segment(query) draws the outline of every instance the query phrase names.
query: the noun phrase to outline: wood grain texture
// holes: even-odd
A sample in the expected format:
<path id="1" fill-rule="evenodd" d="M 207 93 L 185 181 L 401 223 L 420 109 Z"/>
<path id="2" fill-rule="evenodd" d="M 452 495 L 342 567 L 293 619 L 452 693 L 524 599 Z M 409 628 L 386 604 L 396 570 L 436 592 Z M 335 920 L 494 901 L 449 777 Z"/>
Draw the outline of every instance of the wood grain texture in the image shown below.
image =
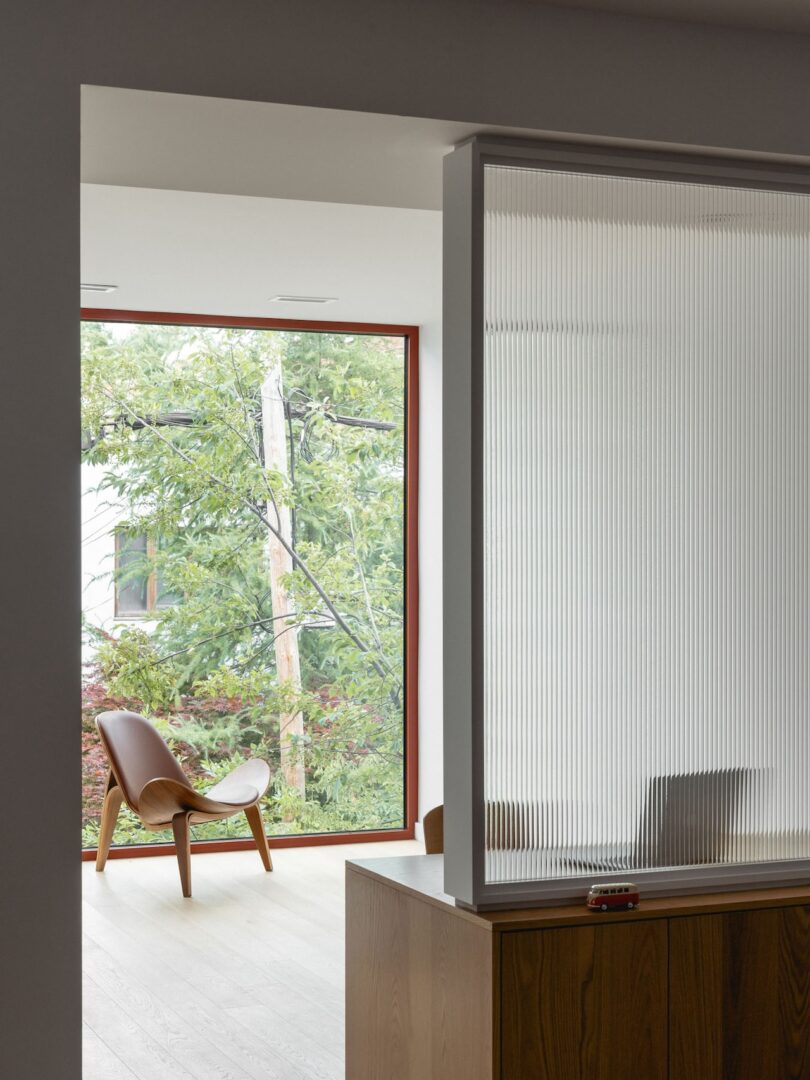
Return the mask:
<path id="1" fill-rule="evenodd" d="M 671 1080 L 806 1080 L 810 1075 L 810 906 L 700 916 L 671 920 L 670 931 Z"/>
<path id="2" fill-rule="evenodd" d="M 111 770 L 109 770 L 102 810 L 101 821 L 96 859 L 96 870 L 102 873 L 105 867 L 123 797 L 123 791 L 117 783 Z"/>
<path id="3" fill-rule="evenodd" d="M 444 808 L 442 804 L 431 809 L 424 817 L 422 823 L 424 838 L 426 855 L 442 854 L 444 850 Z"/>
<path id="4" fill-rule="evenodd" d="M 664 922 L 629 922 L 625 924 L 503 933 L 502 938 L 502 1077 L 507 1080 L 661 1080 L 667 1078 L 667 928 Z"/>
<path id="5" fill-rule="evenodd" d="M 172 826 L 175 842 L 183 898 L 191 898 L 190 832 L 189 823 L 189 813 L 176 813 L 172 821 Z"/>
<path id="6" fill-rule="evenodd" d="M 346 1044 L 346 1076 L 355 1080 L 487 1080 L 493 1076 L 494 936 L 486 929 L 458 916 L 454 910 L 444 910 L 359 873 L 347 865 L 346 983 L 347 1019 Z"/>
<path id="7" fill-rule="evenodd" d="M 442 856 L 433 854 L 413 857 L 376 859 L 353 859 L 352 864 L 356 870 L 441 907 L 450 908 L 481 925 L 488 925 L 492 930 L 543 929 L 558 926 L 603 925 L 626 922 L 627 912 L 604 913 L 589 909 L 582 903 L 534 908 L 516 908 L 475 912 L 456 907 L 454 899 L 444 892 L 444 870 Z M 649 898 L 643 897 L 640 907 L 633 911 L 632 920 L 660 919 L 725 911 L 788 907 L 810 904 L 810 885 Z"/>
<path id="8" fill-rule="evenodd" d="M 266 871 L 271 872 L 273 867 L 266 834 L 262 818 L 261 805 L 257 803 L 245 809 L 245 814 L 264 867 Z"/>
<path id="9" fill-rule="evenodd" d="M 347 855 L 419 852 L 422 845 L 407 843 L 274 850 L 275 873 L 262 873 L 255 851 L 194 856 L 194 900 L 181 898 L 174 859 L 120 860 L 108 874 L 96 874 L 91 863 L 83 865 L 86 1052 L 83 1080 L 344 1080 L 344 860 Z M 55 1072 L 47 1080 L 62 1080 Z"/>

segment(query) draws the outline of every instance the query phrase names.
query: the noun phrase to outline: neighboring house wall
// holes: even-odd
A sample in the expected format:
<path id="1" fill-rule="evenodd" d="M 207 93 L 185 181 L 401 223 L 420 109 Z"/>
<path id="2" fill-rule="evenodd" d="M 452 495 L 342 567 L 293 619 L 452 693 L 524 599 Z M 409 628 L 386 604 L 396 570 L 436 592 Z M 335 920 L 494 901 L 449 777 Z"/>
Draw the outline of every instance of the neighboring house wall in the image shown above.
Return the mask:
<path id="1" fill-rule="evenodd" d="M 111 503 L 112 493 L 96 491 L 104 471 L 101 467 L 82 463 L 81 472 L 82 553 L 82 609 L 85 619 L 97 628 L 112 632 L 115 624 L 115 590 L 112 575 L 115 563 L 115 529 L 122 517 L 122 511 Z M 94 650 L 83 647 L 83 661 L 90 659 Z"/>
<path id="2" fill-rule="evenodd" d="M 139 627 L 148 630 L 156 625 L 154 621 L 140 616 L 120 617 L 116 616 L 116 590 L 113 576 L 116 552 L 115 529 L 126 517 L 126 509 L 114 502 L 114 492 L 97 490 L 105 471 L 102 467 L 83 463 L 81 469 L 81 482 L 82 548 L 81 552 L 82 610 L 85 620 L 92 626 L 116 636 L 122 628 L 135 622 Z M 85 664 L 92 659 L 95 652 L 92 642 L 85 637 L 82 649 L 82 660 Z"/>
<path id="3" fill-rule="evenodd" d="M 6 5 L 0 89 L 3 168 L 0 172 L 0 202 L 4 209 L 0 273 L 0 324 L 3 328 L 3 389 L 0 395 L 0 462 L 4 515 L 0 553 L 7 571 L 0 676 L 3 687 L 5 820 L 0 920 L 2 939 L 0 1074 L 22 1080 L 81 1078 L 79 750 L 78 746 L 80 565 L 78 438 L 79 369 L 78 354 L 80 83 L 92 83 L 539 128 L 575 139 L 645 140 L 776 154 L 810 155 L 810 38 L 560 10 L 520 2 L 349 0 L 340 4 L 318 0 L 175 0 L 171 3 L 33 0 Z M 36 763 L 37 791 L 32 793 L 32 762 Z"/>

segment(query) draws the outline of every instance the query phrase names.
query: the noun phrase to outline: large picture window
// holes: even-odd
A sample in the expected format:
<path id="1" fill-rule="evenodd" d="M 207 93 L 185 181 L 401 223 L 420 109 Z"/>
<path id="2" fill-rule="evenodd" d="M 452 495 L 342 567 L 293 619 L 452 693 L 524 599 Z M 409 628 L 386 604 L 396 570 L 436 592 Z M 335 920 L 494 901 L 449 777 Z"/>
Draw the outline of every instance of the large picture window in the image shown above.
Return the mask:
<path id="1" fill-rule="evenodd" d="M 106 768 L 93 720 L 103 709 L 126 708 L 149 717 L 167 740 L 193 782 L 204 790 L 250 754 L 267 758 L 275 776 L 263 810 L 268 831 L 274 837 L 409 836 L 415 815 L 416 663 L 416 332 L 406 327 L 336 327 L 86 311 L 82 329 L 84 658 L 84 843 L 95 846 Z M 167 841 L 122 812 L 113 843 L 131 845 Z M 213 842 L 240 838 L 247 826 L 234 818 L 196 827 L 196 840 Z"/>

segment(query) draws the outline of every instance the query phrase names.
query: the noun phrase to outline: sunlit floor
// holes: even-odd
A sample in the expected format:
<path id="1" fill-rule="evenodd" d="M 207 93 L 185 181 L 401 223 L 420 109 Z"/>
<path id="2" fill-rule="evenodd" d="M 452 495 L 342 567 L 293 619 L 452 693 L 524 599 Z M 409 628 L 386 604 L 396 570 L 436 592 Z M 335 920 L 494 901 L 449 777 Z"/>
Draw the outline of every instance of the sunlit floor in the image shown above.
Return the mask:
<path id="1" fill-rule="evenodd" d="M 255 851 L 192 856 L 193 900 L 182 900 L 176 862 L 172 856 L 110 861 L 104 874 L 96 874 L 92 863 L 84 863 L 84 1080 L 344 1080 L 344 860 L 421 853 L 425 849 L 417 842 L 400 842 L 273 850 L 274 872 L 266 875 Z"/>

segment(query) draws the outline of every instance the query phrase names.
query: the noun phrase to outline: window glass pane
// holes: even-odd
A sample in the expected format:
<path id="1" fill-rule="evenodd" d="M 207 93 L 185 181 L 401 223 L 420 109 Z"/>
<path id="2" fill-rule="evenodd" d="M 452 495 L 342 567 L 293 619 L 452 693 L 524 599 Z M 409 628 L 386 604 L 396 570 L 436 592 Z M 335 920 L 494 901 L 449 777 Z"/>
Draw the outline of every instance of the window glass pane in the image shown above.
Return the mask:
<path id="1" fill-rule="evenodd" d="M 174 606 L 182 600 L 181 596 L 166 585 L 163 575 L 159 570 L 156 575 L 156 604 L 157 608 L 169 608 Z"/>
<path id="2" fill-rule="evenodd" d="M 486 844 L 487 882 L 556 879 L 593 872 L 810 858 L 808 681 L 810 406 L 809 328 L 810 202 L 802 195 L 490 166 L 485 169 L 484 674 L 485 793 L 492 836 L 510 836 L 509 845 Z"/>
<path id="3" fill-rule="evenodd" d="M 93 721 L 104 708 L 127 708 L 148 716 L 169 741 L 193 784 L 204 791 L 253 754 L 268 760 L 273 780 L 262 808 L 270 835 L 397 830 L 405 826 L 405 574 L 406 350 L 403 336 L 111 323 L 83 324 L 83 551 L 85 628 L 85 844 L 95 844 L 106 768 Z M 194 827 L 197 840 L 250 834 L 243 815 Z M 123 811 L 114 843 L 162 842 L 166 835 L 148 831 Z M 118 538 L 119 579 L 117 612 L 109 584 L 115 526 L 123 522 L 138 536 Z M 147 616 L 128 625 L 117 616 Z"/>
<path id="4" fill-rule="evenodd" d="M 143 536 L 127 536 L 119 533 L 117 541 L 116 604 L 118 616 L 143 615 L 148 609 L 147 589 L 149 573 L 147 557 L 147 538 Z"/>

